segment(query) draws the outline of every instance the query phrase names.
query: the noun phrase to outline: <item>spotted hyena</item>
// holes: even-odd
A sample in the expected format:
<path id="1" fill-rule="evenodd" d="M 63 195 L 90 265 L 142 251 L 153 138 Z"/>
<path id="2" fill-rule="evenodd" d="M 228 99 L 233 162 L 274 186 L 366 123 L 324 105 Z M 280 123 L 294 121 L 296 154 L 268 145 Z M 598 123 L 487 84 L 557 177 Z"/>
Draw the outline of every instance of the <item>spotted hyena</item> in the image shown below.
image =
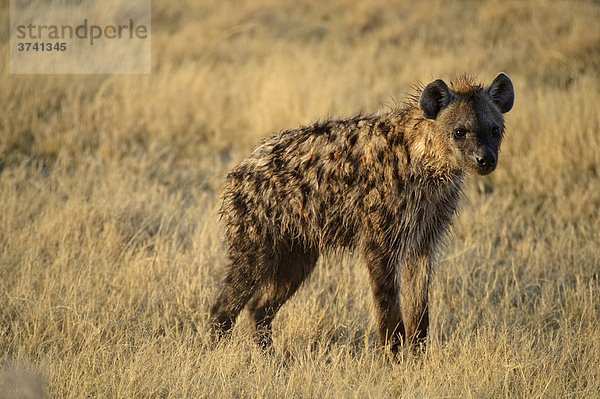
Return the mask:
<path id="1" fill-rule="evenodd" d="M 368 268 L 380 342 L 396 351 L 403 342 L 412 345 L 425 342 L 428 326 L 428 289 L 433 261 L 440 243 L 456 212 L 464 178 L 467 173 L 486 175 L 495 169 L 504 132 L 503 114 L 512 108 L 514 97 L 512 82 L 501 72 L 487 88 L 475 84 L 472 78 L 461 76 L 448 86 L 443 80 L 436 80 L 420 90 L 402 106 L 382 115 L 360 116 L 343 120 L 328 120 L 285 132 L 265 140 L 227 176 L 222 195 L 221 215 L 227 241 L 228 266 L 221 290 L 211 310 L 211 328 L 213 337 L 218 338 L 230 331 L 239 313 L 246 307 L 249 311 L 256 339 L 263 347 L 271 343 L 271 323 L 277 311 L 291 297 L 314 268 L 320 254 L 331 250 L 356 248 Z"/>

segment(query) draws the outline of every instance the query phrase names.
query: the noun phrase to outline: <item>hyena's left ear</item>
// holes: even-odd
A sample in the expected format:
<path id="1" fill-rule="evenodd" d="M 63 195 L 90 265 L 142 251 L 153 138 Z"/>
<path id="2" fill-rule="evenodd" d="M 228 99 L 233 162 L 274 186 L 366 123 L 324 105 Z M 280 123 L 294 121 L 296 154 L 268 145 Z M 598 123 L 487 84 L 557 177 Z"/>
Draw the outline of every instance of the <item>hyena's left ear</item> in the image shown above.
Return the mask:
<path id="1" fill-rule="evenodd" d="M 508 76 L 503 73 L 499 73 L 492 82 L 489 87 L 485 89 L 487 93 L 495 104 L 498 106 L 499 110 L 503 113 L 510 111 L 513 106 L 514 100 L 514 91 L 512 83 Z"/>
<path id="2" fill-rule="evenodd" d="M 433 82 L 429 83 L 423 90 L 420 96 L 419 102 L 419 106 L 427 119 L 436 119 L 439 112 L 448 106 L 455 96 L 445 82 L 440 79 L 438 79 Z"/>

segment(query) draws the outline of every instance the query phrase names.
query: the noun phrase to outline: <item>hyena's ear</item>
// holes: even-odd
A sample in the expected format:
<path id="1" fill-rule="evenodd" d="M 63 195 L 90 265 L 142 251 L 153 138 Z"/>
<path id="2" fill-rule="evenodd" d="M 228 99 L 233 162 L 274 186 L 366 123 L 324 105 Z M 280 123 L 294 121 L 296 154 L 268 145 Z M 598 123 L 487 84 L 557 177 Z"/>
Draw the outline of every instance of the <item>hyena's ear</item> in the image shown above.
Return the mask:
<path id="1" fill-rule="evenodd" d="M 499 73 L 492 82 L 490 86 L 485 90 L 495 104 L 498 106 L 499 110 L 503 113 L 510 111 L 513 106 L 514 100 L 514 91 L 512 83 L 508 76 L 503 73 Z"/>
<path id="2" fill-rule="evenodd" d="M 443 80 L 439 79 L 428 84 L 423 90 L 420 96 L 419 105 L 424 114 L 427 119 L 436 119 L 436 118 L 440 111 L 447 107 L 451 101 L 455 98 L 455 96 Z"/>

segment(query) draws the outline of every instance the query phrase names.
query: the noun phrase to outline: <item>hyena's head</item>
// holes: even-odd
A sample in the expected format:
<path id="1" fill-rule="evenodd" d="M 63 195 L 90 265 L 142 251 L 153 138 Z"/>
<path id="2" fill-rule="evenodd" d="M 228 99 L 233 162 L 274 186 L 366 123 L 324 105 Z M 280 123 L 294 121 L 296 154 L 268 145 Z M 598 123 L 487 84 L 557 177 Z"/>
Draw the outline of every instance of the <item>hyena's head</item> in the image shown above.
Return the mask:
<path id="1" fill-rule="evenodd" d="M 504 121 L 503 114 L 509 111 L 513 107 L 514 95 L 513 86 L 510 79 L 504 74 L 500 72 L 488 87 L 483 87 L 473 84 L 471 79 L 464 77 L 459 78 L 456 82 L 452 82 L 450 87 L 443 81 L 439 79 L 427 85 L 420 94 L 419 105 L 425 117 L 429 119 L 435 131 L 436 136 L 442 139 L 448 155 L 453 157 L 453 163 L 461 169 L 482 175 L 490 174 L 496 167 L 501 143 L 504 132 Z"/>

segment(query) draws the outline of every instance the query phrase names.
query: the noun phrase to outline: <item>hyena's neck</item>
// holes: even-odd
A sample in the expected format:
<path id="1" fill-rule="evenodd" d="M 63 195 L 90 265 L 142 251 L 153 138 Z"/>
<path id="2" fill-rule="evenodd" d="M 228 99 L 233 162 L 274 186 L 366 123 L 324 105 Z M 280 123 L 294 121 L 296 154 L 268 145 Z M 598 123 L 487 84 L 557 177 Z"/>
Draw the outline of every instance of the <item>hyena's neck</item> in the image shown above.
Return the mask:
<path id="1" fill-rule="evenodd" d="M 461 197 L 465 172 L 452 163 L 454 156 L 449 153 L 441 139 L 435 135 L 429 121 L 423 118 L 421 111 L 414 107 L 410 107 L 398 112 L 393 112 L 388 115 L 388 123 L 396 127 L 389 132 L 388 141 L 399 156 L 398 171 L 404 183 L 404 208 L 414 210 L 411 215 L 406 214 L 402 216 L 406 225 L 424 226 L 437 226 L 435 230 L 418 229 L 404 234 L 410 238 L 399 249 L 405 256 L 428 236 L 431 241 L 431 247 L 435 248 L 451 224 L 458 209 Z M 412 220 L 419 217 L 423 219 Z"/>
<path id="2" fill-rule="evenodd" d="M 400 160 L 399 170 L 408 180 L 417 180 L 427 185 L 432 185 L 448 186 L 447 189 L 461 188 L 464 175 L 464 171 L 458 166 L 453 155 L 440 137 L 434 130 L 431 122 L 423 117 L 422 112 L 414 106 L 409 106 L 404 109 L 391 112 L 387 117 L 391 125 L 396 126 L 392 133 L 393 137 L 388 137 L 393 146 L 397 147 L 395 151 L 404 155 Z"/>

